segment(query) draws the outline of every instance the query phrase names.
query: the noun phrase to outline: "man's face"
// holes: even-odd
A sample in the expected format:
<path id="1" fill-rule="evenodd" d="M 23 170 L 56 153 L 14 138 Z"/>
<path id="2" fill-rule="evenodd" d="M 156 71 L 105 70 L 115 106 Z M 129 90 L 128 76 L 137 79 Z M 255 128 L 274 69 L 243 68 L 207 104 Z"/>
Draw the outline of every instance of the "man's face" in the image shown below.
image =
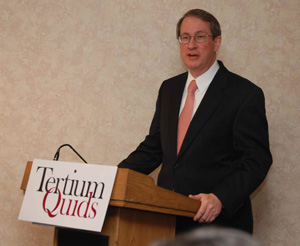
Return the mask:
<path id="1" fill-rule="evenodd" d="M 221 36 L 216 37 L 214 41 L 212 37 L 213 36 L 209 36 L 205 42 L 201 43 L 197 43 L 194 38 L 191 38 L 190 42 L 186 44 L 180 44 L 180 52 L 182 60 L 189 69 L 191 73 L 195 78 L 206 72 L 214 62 L 216 58 L 216 53 L 220 45 L 221 41 Z M 209 35 L 212 35 L 210 28 L 210 23 L 202 21 L 202 20 L 196 17 L 185 17 L 181 25 L 180 31 L 180 35 L 187 34 L 193 37 L 197 33 L 202 32 Z"/>

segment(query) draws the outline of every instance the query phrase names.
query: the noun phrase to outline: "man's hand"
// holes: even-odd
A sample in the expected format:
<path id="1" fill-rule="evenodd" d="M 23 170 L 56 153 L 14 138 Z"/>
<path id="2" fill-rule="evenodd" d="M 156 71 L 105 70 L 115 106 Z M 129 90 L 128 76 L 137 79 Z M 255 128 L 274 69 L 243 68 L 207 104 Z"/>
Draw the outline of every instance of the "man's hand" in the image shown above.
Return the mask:
<path id="1" fill-rule="evenodd" d="M 212 193 L 208 194 L 201 193 L 197 195 L 189 195 L 189 198 L 196 199 L 194 200 L 198 200 L 202 203 L 197 213 L 194 217 L 194 221 L 198 221 L 200 223 L 210 223 L 215 220 L 215 219 L 220 213 L 222 208 L 222 204 L 220 200 L 217 197 L 217 196 Z"/>

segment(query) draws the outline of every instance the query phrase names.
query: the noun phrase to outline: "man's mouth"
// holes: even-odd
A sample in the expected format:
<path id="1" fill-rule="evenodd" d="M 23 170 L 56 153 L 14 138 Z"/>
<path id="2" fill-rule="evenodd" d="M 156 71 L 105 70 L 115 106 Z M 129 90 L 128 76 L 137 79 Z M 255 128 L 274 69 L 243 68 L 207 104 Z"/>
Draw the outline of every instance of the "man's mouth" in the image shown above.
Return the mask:
<path id="1" fill-rule="evenodd" d="M 200 56 L 197 54 L 188 54 L 188 57 L 194 58 Z"/>

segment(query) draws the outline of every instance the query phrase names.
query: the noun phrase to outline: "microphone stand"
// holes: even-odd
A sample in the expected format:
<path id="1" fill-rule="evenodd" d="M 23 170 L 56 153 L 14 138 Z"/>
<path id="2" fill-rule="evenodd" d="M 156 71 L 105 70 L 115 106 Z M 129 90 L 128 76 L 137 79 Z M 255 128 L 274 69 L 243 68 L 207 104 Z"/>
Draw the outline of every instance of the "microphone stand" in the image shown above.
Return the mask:
<path id="1" fill-rule="evenodd" d="M 60 149 L 66 146 L 67 146 L 73 150 L 73 152 L 75 152 L 80 159 L 85 163 L 87 163 L 87 162 L 74 148 L 69 144 L 64 144 L 60 146 L 57 150 L 55 154 L 53 159 L 54 161 L 58 161 L 60 152 Z"/>

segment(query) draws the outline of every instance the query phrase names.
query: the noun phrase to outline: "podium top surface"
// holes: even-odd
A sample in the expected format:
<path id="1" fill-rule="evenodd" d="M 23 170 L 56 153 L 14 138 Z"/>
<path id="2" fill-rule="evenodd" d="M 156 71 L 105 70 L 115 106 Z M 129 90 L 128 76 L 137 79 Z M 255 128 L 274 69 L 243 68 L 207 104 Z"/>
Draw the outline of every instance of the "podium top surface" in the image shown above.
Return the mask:
<path id="1" fill-rule="evenodd" d="M 153 180 L 150 176 L 128 169 L 119 168 L 116 177 L 109 205 L 111 206 L 128 208 L 175 215 L 190 217 L 194 217 L 200 206 L 200 202 L 189 198 L 185 196 L 155 185 Z M 30 173 L 32 162 L 28 162 L 25 171 L 21 187 L 22 190 L 25 190 L 27 185 Z"/>

